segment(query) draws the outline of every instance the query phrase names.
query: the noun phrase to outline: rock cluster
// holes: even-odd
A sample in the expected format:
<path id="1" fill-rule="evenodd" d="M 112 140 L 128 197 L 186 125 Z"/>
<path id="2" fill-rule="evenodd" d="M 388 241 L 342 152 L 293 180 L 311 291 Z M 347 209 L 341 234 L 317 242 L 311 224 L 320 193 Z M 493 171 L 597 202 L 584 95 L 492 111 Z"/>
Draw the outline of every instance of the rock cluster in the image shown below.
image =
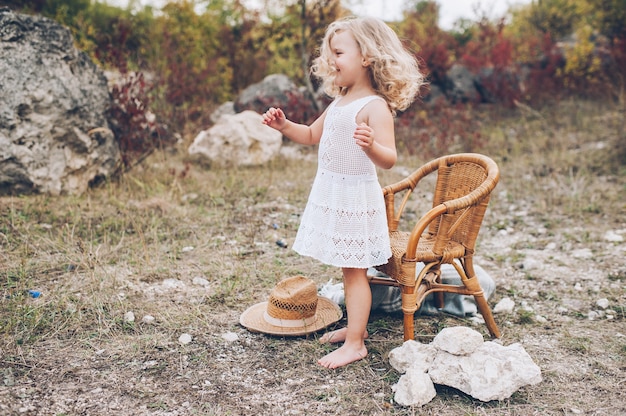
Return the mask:
<path id="1" fill-rule="evenodd" d="M 431 344 L 422 344 L 412 340 L 407 341 L 401 346 L 391 351 L 389 355 L 390 364 L 399 372 L 404 373 L 394 387 L 396 403 L 406 406 L 421 406 L 431 401 L 436 395 L 434 384 L 450 386 L 484 402 L 506 399 L 523 386 L 536 384 L 542 381 L 541 370 L 532 360 L 521 345 L 517 343 L 506 347 L 492 341 L 484 342 L 481 334 L 471 328 L 463 327 L 451 327 L 444 329 L 436 336 Z"/>

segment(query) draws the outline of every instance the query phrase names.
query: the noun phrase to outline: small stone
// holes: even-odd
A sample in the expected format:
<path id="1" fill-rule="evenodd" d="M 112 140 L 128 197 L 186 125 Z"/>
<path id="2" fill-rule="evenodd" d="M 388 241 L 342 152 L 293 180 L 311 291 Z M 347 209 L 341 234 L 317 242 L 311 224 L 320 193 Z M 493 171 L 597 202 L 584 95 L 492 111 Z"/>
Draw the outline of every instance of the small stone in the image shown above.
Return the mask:
<path id="1" fill-rule="evenodd" d="M 499 302 L 497 303 L 493 310 L 494 313 L 512 313 L 515 305 L 515 302 L 511 299 L 507 297 L 508 298 L 504 298 Z"/>
<path id="2" fill-rule="evenodd" d="M 571 251 L 571 256 L 578 259 L 590 259 L 594 257 L 593 252 L 588 248 L 582 248 L 584 249 L 579 249 Z"/>
<path id="3" fill-rule="evenodd" d="M 208 280 L 204 278 L 200 277 L 194 277 L 192 282 L 196 285 L 206 287 L 210 284 Z"/>
<path id="4" fill-rule="evenodd" d="M 188 202 L 193 201 L 197 199 L 199 195 L 196 193 L 190 193 L 182 196 L 181 199 L 184 202 Z"/>
<path id="5" fill-rule="evenodd" d="M 192 340 L 192 336 L 189 334 L 185 333 L 181 335 L 180 336 L 178 340 L 180 344 L 185 345 L 189 344 Z"/>
<path id="6" fill-rule="evenodd" d="M 146 324 L 150 324 L 154 323 L 155 319 L 156 318 L 150 315 L 146 315 L 142 317 L 142 322 Z"/>
<path id="7" fill-rule="evenodd" d="M 192 246 L 185 246 L 187 247 L 183 247 L 182 250 L 183 253 L 193 251 L 194 249 L 194 247 Z"/>
<path id="8" fill-rule="evenodd" d="M 598 299 L 596 303 L 597 306 L 603 309 L 607 309 L 608 308 L 610 304 L 608 299 L 606 298 L 600 298 L 602 299 Z"/>
<path id="9" fill-rule="evenodd" d="M 622 242 L 624 241 L 624 237 L 614 231 L 610 230 L 611 231 L 607 231 L 604 235 L 604 239 L 605 241 L 614 242 Z"/>
<path id="10" fill-rule="evenodd" d="M 227 332 L 223 334 L 222 333 L 222 338 L 227 341 L 230 342 L 234 342 L 238 340 L 239 338 L 238 334 L 237 334 L 233 332 Z"/>
<path id="11" fill-rule="evenodd" d="M 126 312 L 124 316 L 124 322 L 129 323 L 131 323 L 135 321 L 135 316 L 133 312 L 131 311 L 127 312 Z"/>
<path id="12" fill-rule="evenodd" d="M 522 263 L 522 268 L 529 271 L 532 270 L 536 270 L 541 268 L 542 264 L 540 261 L 533 258 L 526 258 Z"/>

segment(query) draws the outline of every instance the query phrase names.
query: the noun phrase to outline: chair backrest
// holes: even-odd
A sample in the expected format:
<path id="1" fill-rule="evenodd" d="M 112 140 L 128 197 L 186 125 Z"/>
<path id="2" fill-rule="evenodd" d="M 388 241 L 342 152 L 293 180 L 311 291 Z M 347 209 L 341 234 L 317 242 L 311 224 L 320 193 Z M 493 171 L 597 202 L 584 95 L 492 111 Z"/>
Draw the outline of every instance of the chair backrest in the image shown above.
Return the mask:
<path id="1" fill-rule="evenodd" d="M 467 249 L 474 250 L 476 241 L 492 191 L 495 187 L 499 179 L 499 170 L 497 164 L 491 159 L 483 155 L 471 153 L 444 156 L 434 161 L 438 164 L 437 171 L 437 179 L 433 199 L 433 208 L 443 204 L 447 207 L 447 212 L 435 220 L 429 225 L 428 232 L 435 241 L 435 246 L 433 250 L 437 253 L 444 249 L 447 242 L 451 240 L 464 245 Z"/>

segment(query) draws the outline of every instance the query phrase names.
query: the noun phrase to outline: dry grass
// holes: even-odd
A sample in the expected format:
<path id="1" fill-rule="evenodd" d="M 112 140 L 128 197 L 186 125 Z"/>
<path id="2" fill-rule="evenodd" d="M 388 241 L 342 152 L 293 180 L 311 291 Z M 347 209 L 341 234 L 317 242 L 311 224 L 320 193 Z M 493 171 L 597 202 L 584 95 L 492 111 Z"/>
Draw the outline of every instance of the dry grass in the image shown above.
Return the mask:
<path id="1" fill-rule="evenodd" d="M 613 147 L 624 142 L 624 122 L 619 109 L 574 102 L 543 111 L 520 108 L 515 115 L 489 122 L 487 147 L 479 150 L 497 159 L 503 173 L 483 228 L 478 249 L 478 262 L 496 278 L 498 288 L 491 304 L 508 295 L 518 306 L 510 316 L 496 315 L 506 345 L 519 341 L 543 370 L 543 383 L 522 389 L 505 401 L 485 403 L 440 385 L 436 399 L 422 408 L 410 409 L 393 404 L 392 386 L 400 376 L 388 365 L 387 352 L 401 344 L 402 318 L 374 313 L 370 320 L 369 358 L 333 372 L 314 364 L 329 348 L 316 342 L 316 337 L 288 339 L 251 334 L 238 325 L 238 316 L 247 306 L 265 299 L 276 281 L 294 274 L 308 275 L 320 284 L 341 278 L 339 272 L 275 244 L 279 237 L 292 242 L 316 167 L 309 159 L 281 158 L 264 167 L 222 169 L 187 165 L 183 154 L 160 153 L 116 183 L 109 183 L 80 197 L 25 196 L 0 198 L 0 414 L 53 415 L 104 414 L 207 415 L 292 414 L 484 415 L 620 415 L 626 413 L 626 290 L 625 243 L 604 240 L 607 230 L 626 236 L 626 165 L 614 159 Z M 444 316 L 417 319 L 418 340 L 428 342 L 446 325 L 472 325 L 464 319 Z M 422 161 L 403 158 L 395 169 L 381 173 L 381 183 L 391 183 Z M 590 320 L 588 315 L 599 298 L 608 298 L 611 311 Z M 192 334 L 193 342 L 183 346 L 177 341 L 182 332 Z M 232 331 L 239 340 L 229 343 L 221 336 Z M 146 314 L 155 317 L 153 324 L 141 321 Z M 41 291 L 41 296 L 33 299 L 27 290 Z M 132 310 L 135 322 L 123 319 Z M 416 200 L 415 215 L 424 208 Z"/>

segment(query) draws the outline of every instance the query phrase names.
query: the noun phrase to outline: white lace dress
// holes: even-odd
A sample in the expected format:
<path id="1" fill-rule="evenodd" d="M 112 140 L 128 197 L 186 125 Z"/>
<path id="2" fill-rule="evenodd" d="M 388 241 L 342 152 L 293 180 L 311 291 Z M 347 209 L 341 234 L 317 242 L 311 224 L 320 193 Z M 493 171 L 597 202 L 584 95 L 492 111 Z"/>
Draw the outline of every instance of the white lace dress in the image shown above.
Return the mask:
<path id="1" fill-rule="evenodd" d="M 378 179 L 375 165 L 355 142 L 356 116 L 366 104 L 373 100 L 383 98 L 376 96 L 368 96 L 342 106 L 339 99 L 334 100 L 328 108 L 319 147 L 318 158 L 318 170 L 301 221 L 292 249 L 302 255 L 310 256 L 326 264 L 338 267 L 366 268 L 387 263 L 391 255 L 390 244 L 383 195 Z"/>

